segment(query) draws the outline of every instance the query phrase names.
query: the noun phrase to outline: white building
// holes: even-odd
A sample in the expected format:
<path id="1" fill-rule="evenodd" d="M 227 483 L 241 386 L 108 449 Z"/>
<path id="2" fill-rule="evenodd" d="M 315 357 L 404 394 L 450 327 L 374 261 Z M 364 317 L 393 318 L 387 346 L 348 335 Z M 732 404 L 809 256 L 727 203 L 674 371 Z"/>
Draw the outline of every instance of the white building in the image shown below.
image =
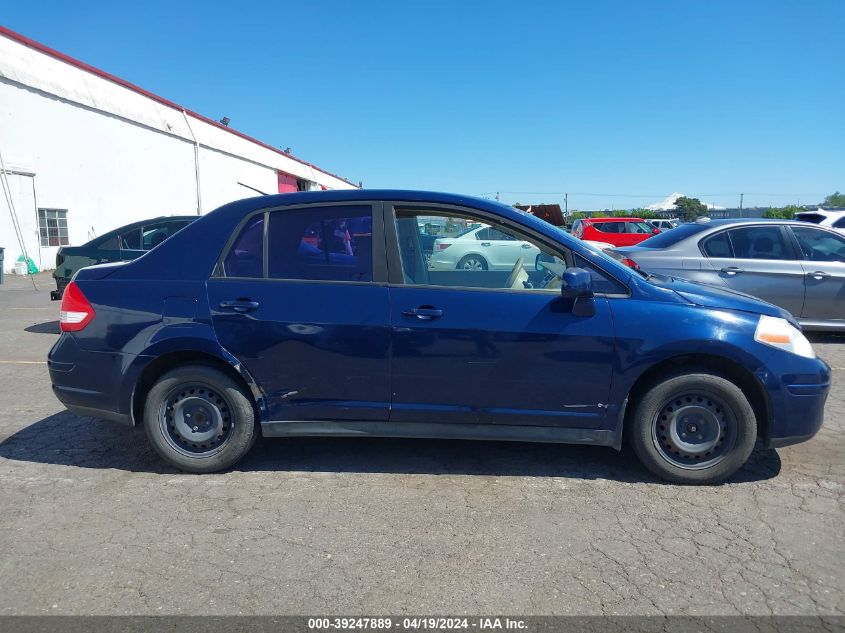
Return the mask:
<path id="1" fill-rule="evenodd" d="M 0 185 L 0 247 L 5 247 L 5 270 L 10 271 L 22 252 L 9 206 L 13 206 L 28 255 L 41 270 L 53 268 L 58 247 L 64 244 L 77 245 L 126 223 L 160 215 L 204 213 L 232 200 L 258 195 L 255 190 L 268 193 L 308 190 L 355 188 L 350 182 L 122 80 L 0 26 Z"/>

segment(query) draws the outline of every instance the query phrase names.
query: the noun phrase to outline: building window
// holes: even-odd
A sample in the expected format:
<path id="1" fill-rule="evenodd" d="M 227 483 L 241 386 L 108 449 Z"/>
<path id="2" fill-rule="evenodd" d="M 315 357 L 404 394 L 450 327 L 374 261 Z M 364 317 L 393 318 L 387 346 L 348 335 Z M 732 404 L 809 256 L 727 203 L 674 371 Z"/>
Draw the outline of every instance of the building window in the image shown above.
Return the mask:
<path id="1" fill-rule="evenodd" d="M 67 209 L 50 209 L 38 208 L 40 240 L 41 247 L 61 246 L 69 244 L 67 221 Z"/>

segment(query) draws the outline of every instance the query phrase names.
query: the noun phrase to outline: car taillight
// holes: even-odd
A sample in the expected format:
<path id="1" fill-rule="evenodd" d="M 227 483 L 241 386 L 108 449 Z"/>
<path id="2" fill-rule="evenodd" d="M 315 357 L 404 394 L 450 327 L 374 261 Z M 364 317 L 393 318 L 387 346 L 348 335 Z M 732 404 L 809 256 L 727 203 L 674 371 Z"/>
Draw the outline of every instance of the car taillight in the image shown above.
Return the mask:
<path id="1" fill-rule="evenodd" d="M 437 243 L 437 250 L 440 251 L 447 249 L 451 244 L 449 244 Z"/>
<path id="2" fill-rule="evenodd" d="M 83 330 L 95 318 L 95 311 L 76 283 L 72 281 L 67 286 L 64 291 L 60 308 L 60 317 L 59 321 L 61 331 L 66 332 L 74 332 Z"/>
<path id="3" fill-rule="evenodd" d="M 621 258 L 621 263 L 635 270 L 639 270 L 640 266 L 633 260 L 629 258 Z"/>

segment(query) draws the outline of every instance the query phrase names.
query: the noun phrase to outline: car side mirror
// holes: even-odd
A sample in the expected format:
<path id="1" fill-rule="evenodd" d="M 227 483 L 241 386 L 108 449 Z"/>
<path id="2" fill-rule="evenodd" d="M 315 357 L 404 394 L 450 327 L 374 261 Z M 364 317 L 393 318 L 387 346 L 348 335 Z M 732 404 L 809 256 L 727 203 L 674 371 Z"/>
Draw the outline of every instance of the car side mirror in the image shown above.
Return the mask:
<path id="1" fill-rule="evenodd" d="M 573 315 L 581 317 L 592 317 L 595 313 L 595 308 L 594 295 L 592 287 L 592 275 L 588 270 L 576 267 L 570 267 L 563 272 L 561 290 L 561 297 L 573 300 L 571 311 Z"/>
<path id="2" fill-rule="evenodd" d="M 582 298 L 593 298 L 592 281 L 592 277 L 589 271 L 582 268 L 574 267 L 569 267 L 563 272 L 561 290 L 561 295 L 565 298 L 571 298 L 575 299 Z"/>
<path id="3" fill-rule="evenodd" d="M 654 228 L 652 231 L 652 234 L 658 234 L 662 231 L 658 228 Z"/>

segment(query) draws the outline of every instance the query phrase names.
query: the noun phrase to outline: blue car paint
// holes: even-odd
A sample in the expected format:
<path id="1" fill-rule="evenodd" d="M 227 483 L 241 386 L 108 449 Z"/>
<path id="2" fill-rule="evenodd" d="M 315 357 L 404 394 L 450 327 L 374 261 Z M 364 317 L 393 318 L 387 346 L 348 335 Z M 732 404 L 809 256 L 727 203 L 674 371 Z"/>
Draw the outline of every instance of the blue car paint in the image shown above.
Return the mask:
<path id="1" fill-rule="evenodd" d="M 422 192 L 368 190 L 288 194 L 235 201 L 197 220 L 150 253 L 130 263 L 83 268 L 74 278 L 98 315 L 82 332 L 63 333 L 49 354 L 49 369 L 56 396 L 74 412 L 136 424 L 143 372 L 165 355 L 193 353 L 222 361 L 239 373 L 253 394 L 265 434 L 272 434 L 279 423 L 290 422 L 305 434 L 311 421 L 355 421 L 413 426 L 421 423 L 535 429 L 527 438 L 543 438 L 542 428 L 576 430 L 553 438 L 620 446 L 625 404 L 638 379 L 660 362 L 699 355 L 728 360 L 752 375 L 765 395 L 765 442 L 774 447 L 810 438 L 820 427 L 831 374 L 823 360 L 805 358 L 754 342 L 753 334 L 760 314 L 790 318 L 782 309 L 738 293 L 669 278 L 647 280 L 544 221 L 493 202 L 463 196 Z M 547 240 L 564 245 L 629 287 L 629 296 L 596 297 L 593 317 L 577 317 L 562 307 L 560 298 L 543 293 L 516 293 L 406 286 L 377 278 L 374 283 L 350 283 L 238 280 L 212 277 L 217 262 L 237 224 L 254 211 L 317 203 L 373 201 L 442 204 L 495 214 Z M 258 300 L 262 308 L 246 315 L 220 311 L 219 302 L 243 296 Z M 427 303 L 444 308 L 445 318 L 423 322 L 402 315 L 403 310 Z"/>

